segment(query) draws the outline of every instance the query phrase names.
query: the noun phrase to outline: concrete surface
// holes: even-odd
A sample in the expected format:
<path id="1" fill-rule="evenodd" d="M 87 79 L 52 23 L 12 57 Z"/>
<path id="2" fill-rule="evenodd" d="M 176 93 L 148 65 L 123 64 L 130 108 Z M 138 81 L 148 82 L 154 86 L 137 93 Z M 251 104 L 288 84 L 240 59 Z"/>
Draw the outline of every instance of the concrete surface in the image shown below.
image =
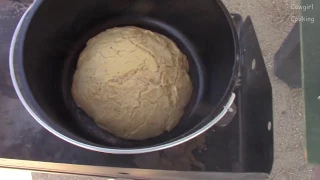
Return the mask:
<path id="1" fill-rule="evenodd" d="M 293 23 L 290 17 L 299 15 L 299 11 L 291 9 L 291 4 L 298 4 L 298 0 L 267 0 L 224 0 L 225 5 L 227 6 L 230 12 L 239 13 L 244 17 L 248 15 L 251 16 L 256 30 L 265 61 L 273 87 L 274 103 L 274 122 L 275 158 L 272 173 L 269 179 L 278 180 L 305 180 L 312 179 L 312 168 L 308 166 L 304 154 L 303 144 L 304 142 L 304 126 L 302 106 L 303 106 L 302 95 L 301 89 L 291 89 L 284 83 L 276 78 L 273 73 L 273 57 L 275 53 L 281 45 L 284 39 L 293 26 Z M 80 180 L 87 179 L 97 180 L 100 178 L 94 178 L 74 176 L 75 177 L 68 176 L 37 174 L 33 173 L 33 180 L 70 179 Z"/>
<path id="2" fill-rule="evenodd" d="M 95 177 L 83 176 L 77 176 L 65 175 L 49 174 L 32 173 L 33 180 L 115 180 L 111 178 L 110 179 L 106 178 Z"/>

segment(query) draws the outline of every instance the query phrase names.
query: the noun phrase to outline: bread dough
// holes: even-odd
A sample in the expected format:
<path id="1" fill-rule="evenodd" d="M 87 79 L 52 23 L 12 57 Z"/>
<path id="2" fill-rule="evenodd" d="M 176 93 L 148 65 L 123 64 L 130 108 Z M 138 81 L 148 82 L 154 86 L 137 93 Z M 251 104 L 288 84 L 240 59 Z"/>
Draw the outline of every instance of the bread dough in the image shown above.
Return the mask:
<path id="1" fill-rule="evenodd" d="M 178 123 L 190 98 L 192 91 L 192 84 L 188 73 L 189 65 L 185 55 L 178 49 L 174 42 L 162 35 L 151 31 L 135 27 L 128 26 L 109 29 L 99 34 L 88 41 L 87 45 L 79 57 L 76 71 L 73 78 L 72 90 L 72 94 L 76 104 L 80 107 L 92 118 L 98 126 L 115 135 L 122 138 L 134 140 L 141 140 L 157 136 L 166 131 L 172 130 Z"/>

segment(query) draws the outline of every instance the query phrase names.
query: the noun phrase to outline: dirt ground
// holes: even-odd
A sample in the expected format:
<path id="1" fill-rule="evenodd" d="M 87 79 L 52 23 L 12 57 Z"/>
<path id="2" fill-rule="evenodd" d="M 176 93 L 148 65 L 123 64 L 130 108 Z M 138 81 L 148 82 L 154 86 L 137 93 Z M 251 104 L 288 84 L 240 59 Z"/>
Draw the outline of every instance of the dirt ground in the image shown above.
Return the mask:
<path id="1" fill-rule="evenodd" d="M 279 48 L 294 24 L 291 20 L 291 16 L 297 16 L 299 12 L 290 8 L 292 4 L 299 4 L 298 0 L 267 0 L 223 0 L 230 12 L 240 14 L 244 17 L 250 15 L 253 21 L 258 37 L 265 61 L 273 87 L 274 119 L 274 128 L 275 158 L 272 173 L 269 179 L 280 180 L 305 180 L 312 179 L 312 168 L 308 166 L 304 155 L 304 126 L 302 106 L 303 106 L 302 95 L 301 89 L 291 89 L 284 83 L 275 77 L 273 73 L 273 57 L 275 53 Z M 73 179 L 74 178 L 55 175 L 33 174 L 33 179 Z M 76 179 L 87 179 L 87 177 L 73 177 Z"/>

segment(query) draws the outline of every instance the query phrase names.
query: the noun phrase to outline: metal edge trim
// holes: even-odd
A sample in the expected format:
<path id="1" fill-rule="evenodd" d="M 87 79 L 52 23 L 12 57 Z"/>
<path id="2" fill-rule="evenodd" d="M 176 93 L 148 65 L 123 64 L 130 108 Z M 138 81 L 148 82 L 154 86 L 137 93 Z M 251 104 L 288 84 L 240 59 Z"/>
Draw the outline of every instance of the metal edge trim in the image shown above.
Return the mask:
<path id="1" fill-rule="evenodd" d="M 14 67 L 14 53 L 15 45 L 19 32 L 24 20 L 28 13 L 35 3 L 33 3 L 22 16 L 15 30 L 11 43 L 10 47 L 9 62 L 10 73 L 12 82 L 15 90 L 20 100 L 25 108 L 38 123 L 50 132 L 56 136 L 74 145 L 87 149 L 99 152 L 117 154 L 137 154 L 151 152 L 166 149 L 183 143 L 201 134 L 210 128 L 218 122 L 227 112 L 229 108 L 235 100 L 236 94 L 232 93 L 227 103 L 224 107 L 222 111 L 210 122 L 205 126 L 193 133 L 185 137 L 173 142 L 166 144 L 152 147 L 148 148 L 126 149 L 121 149 L 123 150 L 117 149 L 105 148 L 89 145 L 72 139 L 60 133 L 48 125 L 34 112 L 32 110 L 24 98 L 20 90 L 16 77 Z"/>
<path id="2" fill-rule="evenodd" d="M 182 171 L 160 170 L 148 169 L 128 168 L 114 167 L 98 166 L 82 165 L 59 163 L 43 162 L 24 160 L 4 159 L 0 158 L 0 166 L 1 168 L 25 170 L 34 172 L 51 173 L 55 173 L 69 175 L 82 175 L 87 176 L 102 177 L 106 179 L 110 178 L 127 180 L 132 179 L 146 179 L 169 180 L 202 180 L 215 179 L 222 180 L 220 179 L 237 180 L 263 180 L 267 179 L 268 175 L 269 174 L 257 172 L 240 172 L 236 173 L 232 172 L 208 172 Z"/>

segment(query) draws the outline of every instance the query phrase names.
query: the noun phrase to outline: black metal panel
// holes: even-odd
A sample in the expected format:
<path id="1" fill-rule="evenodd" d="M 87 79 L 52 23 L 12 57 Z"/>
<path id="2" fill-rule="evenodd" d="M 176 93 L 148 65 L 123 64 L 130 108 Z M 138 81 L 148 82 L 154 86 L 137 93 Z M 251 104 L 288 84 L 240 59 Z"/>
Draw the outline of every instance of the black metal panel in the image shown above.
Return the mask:
<path id="1" fill-rule="evenodd" d="M 242 154 L 246 169 L 243 171 L 252 172 L 265 172 L 269 173 L 271 170 L 273 162 L 273 131 L 272 92 L 271 84 L 268 75 L 255 31 L 250 16 L 245 21 L 241 29 L 240 38 L 242 48 L 242 61 L 243 59 L 241 70 L 241 85 L 239 101 L 240 105 L 238 110 L 241 112 L 242 138 L 241 137 Z"/>

